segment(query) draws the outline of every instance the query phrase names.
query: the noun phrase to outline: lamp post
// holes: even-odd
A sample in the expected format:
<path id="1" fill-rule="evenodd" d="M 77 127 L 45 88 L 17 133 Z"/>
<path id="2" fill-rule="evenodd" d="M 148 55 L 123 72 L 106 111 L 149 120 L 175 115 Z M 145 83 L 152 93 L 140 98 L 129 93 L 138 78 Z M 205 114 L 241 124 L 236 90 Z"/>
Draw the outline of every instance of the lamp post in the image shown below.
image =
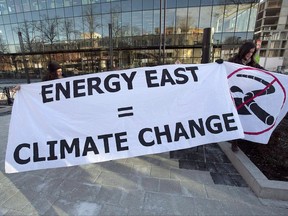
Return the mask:
<path id="1" fill-rule="evenodd" d="M 108 69 L 112 70 L 113 66 L 113 48 L 112 33 L 112 24 L 110 23 L 108 24 L 109 32 L 109 50 L 110 62 L 109 66 L 110 68 Z"/>
<path id="2" fill-rule="evenodd" d="M 23 42 L 22 34 L 19 30 L 18 34 L 18 38 L 19 38 L 20 45 L 22 56 L 23 63 L 26 76 L 27 80 L 28 85 L 30 82 L 30 78 L 27 66 L 27 63 L 25 57 L 24 45 Z"/>
<path id="3" fill-rule="evenodd" d="M 166 54 L 165 56 L 166 42 L 166 1 L 168 0 L 164 0 L 164 15 L 163 20 L 164 18 L 163 26 L 164 24 L 163 31 L 163 65 L 165 62 L 165 58 Z"/>
<path id="4" fill-rule="evenodd" d="M 159 55 L 158 64 L 161 64 L 161 55 L 162 39 L 162 0 L 160 0 L 160 7 L 159 22 Z"/>
<path id="5" fill-rule="evenodd" d="M 35 48 L 37 52 L 42 52 L 42 55 L 38 55 L 41 57 L 37 58 L 37 63 L 38 71 L 40 75 L 41 80 L 43 76 L 43 74 L 42 74 L 44 59 L 44 43 L 43 38 L 42 38 L 39 36 L 35 36 L 33 39 L 33 43 Z M 42 70 L 40 70 L 40 63 L 41 65 Z"/>

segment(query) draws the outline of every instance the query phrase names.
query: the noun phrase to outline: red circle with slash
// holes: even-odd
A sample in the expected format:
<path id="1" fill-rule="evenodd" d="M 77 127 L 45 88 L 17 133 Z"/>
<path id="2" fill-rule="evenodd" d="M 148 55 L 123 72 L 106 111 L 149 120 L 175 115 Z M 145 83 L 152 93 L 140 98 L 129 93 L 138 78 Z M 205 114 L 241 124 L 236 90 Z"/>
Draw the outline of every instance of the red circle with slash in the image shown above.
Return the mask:
<path id="1" fill-rule="evenodd" d="M 280 109 L 281 111 L 283 107 L 286 100 L 286 93 L 285 89 L 281 83 L 278 78 L 271 73 L 267 71 L 265 71 L 255 68 L 247 67 L 243 67 L 245 68 L 240 68 L 234 71 L 230 74 L 229 74 L 227 78 L 229 79 L 235 75 L 236 74 L 244 70 L 246 71 L 248 70 L 257 71 L 263 73 L 267 74 L 265 75 L 269 75 L 272 77 L 272 81 L 259 93 L 254 96 L 255 97 L 248 99 L 250 100 L 245 101 L 237 107 L 237 110 L 252 100 L 259 96 L 261 96 L 262 92 L 266 91 L 270 86 L 276 83 L 279 85 L 283 92 L 284 96 L 282 104 Z M 271 125 L 267 128 L 261 131 L 255 132 L 245 132 L 244 130 L 244 134 L 251 135 L 259 135 L 264 133 L 272 129 L 276 123 L 277 117 L 272 125 Z"/>

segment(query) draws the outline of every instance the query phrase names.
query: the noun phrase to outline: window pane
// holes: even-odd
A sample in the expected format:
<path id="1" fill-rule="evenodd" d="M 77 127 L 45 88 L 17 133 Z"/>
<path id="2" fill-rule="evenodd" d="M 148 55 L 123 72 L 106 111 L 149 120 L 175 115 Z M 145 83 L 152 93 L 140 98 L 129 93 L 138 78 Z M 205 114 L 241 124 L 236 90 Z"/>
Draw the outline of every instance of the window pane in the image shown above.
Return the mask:
<path id="1" fill-rule="evenodd" d="M 46 9 L 46 0 L 40 0 L 38 1 L 39 9 Z"/>
<path id="2" fill-rule="evenodd" d="M 188 24 L 187 21 L 187 14 L 188 10 L 187 8 L 183 8 L 181 9 L 177 9 L 176 18 L 176 32 L 179 33 L 187 33 L 189 29 L 187 25 Z"/>
<path id="3" fill-rule="evenodd" d="M 132 11 L 141 10 L 142 10 L 143 6 L 142 8 L 142 0 L 133 0 L 132 3 Z M 147 2 L 143 3 L 146 4 L 146 3 Z"/>
<path id="4" fill-rule="evenodd" d="M 165 7 L 170 8 L 175 8 L 176 6 L 177 1 L 175 0 L 166 0 L 167 2 L 167 6 Z M 164 6 L 164 3 L 162 3 L 162 6 Z"/>
<path id="5" fill-rule="evenodd" d="M 15 10 L 15 5 L 14 0 L 7 0 L 7 8 L 9 13 L 15 13 L 16 9 Z"/>
<path id="6" fill-rule="evenodd" d="M 72 0 L 64 0 L 64 6 L 72 6 Z"/>
<path id="7" fill-rule="evenodd" d="M 48 10 L 49 9 L 55 8 L 55 0 L 48 0 L 47 3 Z"/>
<path id="8" fill-rule="evenodd" d="M 248 8 L 247 10 L 247 6 L 239 5 L 237 17 L 237 23 L 235 29 L 235 31 L 247 31 L 249 24 L 249 18 L 251 10 Z"/>
<path id="9" fill-rule="evenodd" d="M 112 13 L 112 17 L 111 15 L 112 21 L 112 29 L 113 37 L 121 37 L 121 32 L 122 34 L 121 29 L 122 24 L 121 17 L 121 13 Z"/>
<path id="10" fill-rule="evenodd" d="M 129 1 L 121 1 L 122 11 L 131 11 L 131 0 L 127 0 Z"/>
<path id="11" fill-rule="evenodd" d="M 19 22 L 23 22 L 24 20 L 24 14 L 22 13 L 21 13 L 17 14 L 18 23 Z M 14 14 L 14 16 L 15 16 L 15 15 Z M 6 23 L 7 23 L 7 22 L 6 21 Z"/>
<path id="12" fill-rule="evenodd" d="M 170 34 L 174 34 L 175 30 L 176 14 L 176 10 L 174 9 L 167 9 L 166 14 L 166 33 Z"/>
<path id="13" fill-rule="evenodd" d="M 212 40 L 213 38 L 213 44 L 216 44 L 217 45 L 221 43 L 221 38 L 222 34 L 220 33 L 214 33 L 213 36 Z"/>
<path id="14" fill-rule="evenodd" d="M 224 5 L 226 0 L 213 0 L 213 5 Z"/>
<path id="15" fill-rule="evenodd" d="M 55 0 L 55 2 L 56 8 L 61 7 L 63 7 L 63 0 Z"/>
<path id="16" fill-rule="evenodd" d="M 154 28 L 155 32 L 153 33 L 157 34 L 161 33 L 159 32 L 160 28 L 160 14 L 159 10 L 154 10 Z"/>
<path id="17" fill-rule="evenodd" d="M 103 31 L 102 33 L 103 35 L 101 36 L 105 37 L 108 37 L 109 35 L 109 29 L 108 24 L 111 23 L 110 14 L 104 14 L 106 15 L 102 15 L 102 27 Z"/>
<path id="18" fill-rule="evenodd" d="M 200 6 L 200 4 L 201 0 L 189 0 L 189 6 Z"/>
<path id="19" fill-rule="evenodd" d="M 56 15 L 56 11 L 54 9 L 50 9 L 49 11 L 48 9 L 48 13 L 50 17 L 55 17 Z"/>
<path id="20" fill-rule="evenodd" d="M 73 15 L 73 8 L 71 7 L 68 7 L 64 8 L 65 12 L 65 16 L 72 17 Z"/>
<path id="21" fill-rule="evenodd" d="M 131 36 L 131 13 L 122 13 L 122 26 L 123 30 L 122 35 L 125 36 Z"/>
<path id="22" fill-rule="evenodd" d="M 148 10 L 153 9 L 154 5 L 154 1 L 152 0 L 145 0 L 143 6 L 143 10 Z"/>
<path id="23" fill-rule="evenodd" d="M 23 8 L 24 12 L 30 11 L 30 5 L 28 0 L 22 0 Z"/>
<path id="24" fill-rule="evenodd" d="M 144 19 L 143 26 L 143 34 L 145 35 L 149 34 L 153 34 L 154 30 L 153 32 L 153 11 L 144 11 L 143 14 L 143 21 Z"/>
<path id="25" fill-rule="evenodd" d="M 39 18 L 40 16 L 38 11 L 34 11 L 36 12 L 32 12 L 32 16 L 33 20 L 39 20 Z"/>
<path id="26" fill-rule="evenodd" d="M 31 12 L 26 12 L 28 13 L 24 13 L 25 20 L 30 21 L 32 21 L 32 16 Z"/>
<path id="27" fill-rule="evenodd" d="M 1 25 L 0 28 L 0 36 L 5 43 L 6 43 L 6 40 L 5 29 L 3 25 Z"/>
<path id="28" fill-rule="evenodd" d="M 177 7 L 188 7 L 189 0 L 178 0 L 177 3 Z"/>
<path id="29" fill-rule="evenodd" d="M 211 27 L 214 28 L 214 32 L 222 32 L 223 28 L 223 22 L 224 16 L 225 6 L 215 6 L 213 7 L 212 18 Z"/>
<path id="30" fill-rule="evenodd" d="M 80 33 L 84 31 L 83 29 L 85 28 L 83 27 L 84 25 L 82 18 L 83 17 L 77 17 L 73 19 L 75 20 L 74 23 L 74 27 L 76 31 L 75 38 L 80 38 Z"/>
<path id="31" fill-rule="evenodd" d="M 114 12 L 121 12 L 121 2 L 119 1 L 115 1 L 117 2 L 111 2 L 111 10 Z"/>
<path id="32" fill-rule="evenodd" d="M 193 8 L 189 8 L 188 11 L 188 27 L 191 28 L 198 28 L 198 20 L 200 9 L 199 7 L 191 7 Z"/>
<path id="33" fill-rule="evenodd" d="M 256 18 L 257 14 L 257 7 L 256 5 L 251 8 L 251 13 L 249 23 L 248 31 L 254 31 L 255 27 Z"/>
<path id="34" fill-rule="evenodd" d="M 14 13 L 13 15 L 8 16 L 10 17 L 11 24 L 12 23 L 17 23 L 17 15 L 16 17 Z"/>
<path id="35" fill-rule="evenodd" d="M 142 35 L 142 12 L 132 12 L 132 35 Z"/>
<path id="36" fill-rule="evenodd" d="M 222 38 L 222 43 L 227 44 L 234 44 L 234 39 L 235 41 L 234 37 L 234 33 L 223 33 Z"/>
<path id="37" fill-rule="evenodd" d="M 82 1 L 81 3 L 81 0 L 73 0 L 73 4 L 74 6 L 77 5 L 81 5 Z"/>
<path id="38" fill-rule="evenodd" d="M 236 21 L 236 15 L 237 7 L 234 6 L 236 5 L 227 5 L 225 9 L 224 16 L 223 31 L 226 32 L 234 32 Z"/>
<path id="39" fill-rule="evenodd" d="M 101 13 L 103 14 L 110 13 L 111 8 L 110 7 L 110 3 L 101 3 Z"/>
<path id="40" fill-rule="evenodd" d="M 201 6 L 206 6 L 210 5 L 211 7 L 213 0 L 201 0 Z"/>
<path id="41" fill-rule="evenodd" d="M 22 12 L 23 12 L 23 9 L 22 4 L 16 4 L 15 7 L 15 9 L 17 13 Z"/>
<path id="42" fill-rule="evenodd" d="M 57 8 L 56 11 L 57 16 L 62 17 L 60 18 L 64 17 L 65 13 L 64 12 L 64 8 Z"/>
<path id="43" fill-rule="evenodd" d="M 154 3 L 154 9 L 160 9 L 160 1 L 155 0 Z"/>
<path id="44" fill-rule="evenodd" d="M 83 13 L 84 15 L 88 9 L 90 11 L 92 7 L 92 12 L 95 14 L 101 14 L 101 5 L 99 4 L 92 4 L 94 5 L 90 5 L 84 6 L 82 7 Z"/>
<path id="45" fill-rule="evenodd" d="M 13 44 L 14 42 L 14 37 L 12 27 L 9 23 L 9 25 L 5 25 L 5 30 L 7 42 L 7 44 Z"/>
<path id="46" fill-rule="evenodd" d="M 211 26 L 211 17 L 212 7 L 201 7 L 199 21 L 199 28 L 206 28 Z"/>
<path id="47" fill-rule="evenodd" d="M 74 16 L 81 16 L 82 14 L 82 7 L 80 6 L 76 6 L 78 7 L 73 7 L 73 10 Z"/>

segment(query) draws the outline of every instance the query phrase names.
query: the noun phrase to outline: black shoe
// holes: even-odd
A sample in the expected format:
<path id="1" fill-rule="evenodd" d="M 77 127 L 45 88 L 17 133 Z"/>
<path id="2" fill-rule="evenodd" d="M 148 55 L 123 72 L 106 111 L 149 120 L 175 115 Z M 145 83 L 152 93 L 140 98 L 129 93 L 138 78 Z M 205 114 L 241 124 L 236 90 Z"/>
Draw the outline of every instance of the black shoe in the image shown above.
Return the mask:
<path id="1" fill-rule="evenodd" d="M 238 152 L 239 150 L 239 149 L 236 143 L 232 143 L 231 148 L 233 152 Z"/>

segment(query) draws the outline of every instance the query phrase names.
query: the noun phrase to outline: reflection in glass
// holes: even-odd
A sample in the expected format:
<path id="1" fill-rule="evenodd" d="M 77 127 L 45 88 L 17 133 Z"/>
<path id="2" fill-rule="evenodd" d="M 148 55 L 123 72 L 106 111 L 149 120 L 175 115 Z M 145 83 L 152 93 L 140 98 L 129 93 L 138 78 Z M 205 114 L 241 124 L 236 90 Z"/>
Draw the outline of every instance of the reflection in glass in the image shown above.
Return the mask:
<path id="1" fill-rule="evenodd" d="M 211 17 L 212 7 L 201 7 L 200 10 L 199 24 L 199 28 L 207 28 L 211 26 Z"/>
<path id="2" fill-rule="evenodd" d="M 146 35 L 152 34 L 154 33 L 153 26 L 153 11 L 144 11 L 143 14 L 143 21 L 144 19 L 143 26 L 143 34 Z"/>
<path id="3" fill-rule="evenodd" d="M 214 6 L 213 8 L 212 15 L 211 26 L 214 30 L 214 32 L 222 32 L 223 28 L 223 23 L 225 7 L 224 5 L 222 6 Z"/>
<path id="4" fill-rule="evenodd" d="M 109 13 L 111 12 L 110 3 L 110 2 L 106 3 L 101 3 L 101 12 L 102 14 Z"/>
<path id="5" fill-rule="evenodd" d="M 132 16 L 131 12 L 127 12 L 129 13 L 122 13 L 122 26 L 124 27 L 122 35 L 125 36 L 131 36 L 131 14 Z"/>
<path id="6" fill-rule="evenodd" d="M 142 35 L 142 30 L 141 25 L 142 27 L 142 12 L 132 12 L 132 36 L 141 35 Z"/>
<path id="7" fill-rule="evenodd" d="M 25 13 L 24 14 L 24 19 L 28 21 L 32 21 L 32 13 L 31 12 L 27 12 Z"/>
<path id="8" fill-rule="evenodd" d="M 121 1 L 122 11 L 124 12 L 131 11 L 131 7 L 132 9 L 131 4 L 131 0 L 123 0 L 125 1 Z"/>
<path id="9" fill-rule="evenodd" d="M 0 1 L 0 27 L 2 36 L 14 51 L 19 50 L 19 41 L 12 29 L 19 27 L 25 21 L 37 23 L 48 20 L 52 21 L 57 16 L 60 20 L 55 39 L 55 47 L 50 46 L 47 42 L 39 37 L 44 33 L 36 29 L 31 35 L 39 38 L 42 48 L 46 50 L 57 48 L 57 52 L 62 49 L 78 50 L 77 57 L 86 59 L 80 63 L 75 60 L 78 70 L 87 70 L 92 71 L 97 67 L 99 71 L 107 69 L 107 59 L 109 59 L 109 52 L 105 49 L 109 48 L 109 41 L 108 24 L 112 24 L 113 45 L 115 49 L 115 66 L 123 67 L 155 65 L 162 61 L 163 55 L 159 52 L 163 47 L 165 30 L 165 41 L 166 46 L 164 63 L 174 63 L 178 60 L 183 63 L 201 63 L 201 52 L 203 29 L 209 27 L 213 28 L 213 44 L 218 46 L 213 57 L 220 57 L 219 47 L 231 47 L 245 40 L 252 39 L 257 9 L 257 4 L 238 4 L 225 5 L 225 0 L 165 0 L 167 3 L 165 13 L 165 29 L 164 28 L 164 0 L 162 0 L 162 10 L 160 10 L 160 0 L 59 0 L 24 0 L 18 1 L 8 0 Z M 97 55 L 97 61 L 90 56 Z M 50 57 L 57 57 L 58 54 L 54 54 Z M 73 55 L 68 54 L 71 61 Z M 91 52 L 94 48 L 98 49 Z M 141 49 L 145 46 L 145 50 Z"/>
<path id="10" fill-rule="evenodd" d="M 142 4 L 142 0 L 133 0 L 132 3 L 132 10 L 134 11 L 139 10 L 143 10 Z M 144 1 L 144 4 L 146 4 L 146 1 Z"/>
<path id="11" fill-rule="evenodd" d="M 152 10 L 154 6 L 153 1 L 154 0 L 145 0 L 143 6 L 143 10 Z"/>

